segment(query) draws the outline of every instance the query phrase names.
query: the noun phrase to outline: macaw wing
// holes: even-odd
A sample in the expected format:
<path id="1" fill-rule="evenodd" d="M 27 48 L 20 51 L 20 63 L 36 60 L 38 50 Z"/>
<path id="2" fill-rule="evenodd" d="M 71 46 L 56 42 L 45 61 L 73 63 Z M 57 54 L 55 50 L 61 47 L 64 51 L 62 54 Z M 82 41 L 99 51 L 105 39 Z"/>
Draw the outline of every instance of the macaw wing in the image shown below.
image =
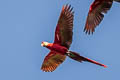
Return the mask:
<path id="1" fill-rule="evenodd" d="M 104 18 L 104 14 L 107 13 L 108 9 L 109 11 L 112 5 L 113 1 L 114 0 L 95 0 L 91 6 L 90 5 L 90 10 L 89 10 L 86 22 L 85 26 L 84 31 L 89 34 L 94 32 L 96 27 L 97 26 L 98 26 L 103 19 Z"/>
<path id="2" fill-rule="evenodd" d="M 42 65 L 41 70 L 45 71 L 46 72 L 52 72 L 53 71 L 65 60 L 66 56 L 56 52 L 52 51 L 45 57 L 45 58 Z"/>
<path id="3" fill-rule="evenodd" d="M 67 5 L 65 6 L 63 6 L 62 11 L 59 18 L 57 26 L 55 32 L 55 38 L 54 43 L 56 43 L 66 47 L 69 48 L 71 43 L 72 43 L 72 39 L 73 31 L 72 32 L 73 28 L 73 20 L 74 14 L 73 16 L 74 12 L 72 11 L 73 7 L 72 9 L 70 5 L 69 6 Z"/>

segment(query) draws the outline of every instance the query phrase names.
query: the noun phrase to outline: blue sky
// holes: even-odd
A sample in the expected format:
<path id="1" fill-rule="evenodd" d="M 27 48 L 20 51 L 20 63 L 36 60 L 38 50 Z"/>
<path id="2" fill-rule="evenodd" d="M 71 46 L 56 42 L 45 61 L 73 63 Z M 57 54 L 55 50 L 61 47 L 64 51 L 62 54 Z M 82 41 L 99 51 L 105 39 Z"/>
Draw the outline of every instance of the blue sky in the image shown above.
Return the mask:
<path id="1" fill-rule="evenodd" d="M 112 7 L 110 11 L 106 14 L 104 19 L 100 25 L 96 28 L 96 32 L 92 35 L 86 35 L 83 31 L 89 7 L 93 0 L 1 0 L 0 3 L 0 80 L 89 80 L 112 80 L 119 79 L 120 69 L 120 57 L 120 38 L 119 33 L 120 35 L 120 29 L 119 24 L 120 26 L 120 20 L 119 16 L 120 12 L 119 7 L 120 9 L 120 4 L 115 2 L 114 2 Z M 50 73 L 46 73 L 40 70 L 44 57 L 46 56 L 49 51 L 49 50 L 40 46 L 41 42 L 44 41 L 53 42 L 54 38 L 54 33 L 59 16 L 63 5 L 67 4 L 67 3 L 72 5 L 74 8 L 75 13 L 74 22 L 74 29 L 73 42 L 70 49 L 71 50 L 78 52 L 83 56 L 87 57 L 102 63 L 108 66 L 108 68 L 104 68 L 87 62 L 80 63 L 75 61 L 68 58 L 66 59 L 64 63 L 59 66 L 54 72 Z"/>

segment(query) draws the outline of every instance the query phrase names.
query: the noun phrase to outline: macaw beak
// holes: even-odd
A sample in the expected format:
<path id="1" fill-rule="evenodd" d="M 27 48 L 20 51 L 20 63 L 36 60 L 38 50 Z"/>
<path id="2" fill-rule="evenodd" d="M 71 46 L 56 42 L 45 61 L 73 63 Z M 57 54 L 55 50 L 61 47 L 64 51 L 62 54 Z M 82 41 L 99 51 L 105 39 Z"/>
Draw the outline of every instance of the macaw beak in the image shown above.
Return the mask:
<path id="1" fill-rule="evenodd" d="M 41 44 L 42 47 L 44 47 L 43 41 Z"/>
<path id="2" fill-rule="evenodd" d="M 49 43 L 47 42 L 43 42 L 42 41 L 41 46 L 44 47 L 48 46 Z"/>

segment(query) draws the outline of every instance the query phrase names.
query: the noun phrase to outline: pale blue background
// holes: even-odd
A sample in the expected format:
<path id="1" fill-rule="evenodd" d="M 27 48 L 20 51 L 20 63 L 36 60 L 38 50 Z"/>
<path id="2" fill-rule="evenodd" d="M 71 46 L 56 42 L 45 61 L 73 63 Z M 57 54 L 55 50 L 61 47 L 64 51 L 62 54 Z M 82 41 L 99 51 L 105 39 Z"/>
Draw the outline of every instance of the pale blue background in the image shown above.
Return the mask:
<path id="1" fill-rule="evenodd" d="M 92 35 L 86 35 L 83 31 L 89 7 L 93 0 L 0 0 L 0 80 L 119 80 L 120 78 L 120 4 L 115 2 L 114 2 L 112 7 L 111 9 L 105 17 L 101 24 L 96 28 L 96 32 Z M 61 10 L 63 5 L 68 3 L 72 5 L 74 8 L 75 13 L 74 22 L 74 35 L 73 42 L 70 49 L 79 53 L 84 56 L 100 62 L 107 65 L 108 67 L 109 68 L 105 68 L 86 62 L 80 63 L 67 58 L 64 63 L 57 68 L 54 72 L 50 73 L 46 73 L 40 70 L 44 57 L 46 56 L 49 51 L 49 50 L 40 46 L 40 45 L 42 41 L 46 41 L 53 42 L 54 38 L 54 32 Z"/>

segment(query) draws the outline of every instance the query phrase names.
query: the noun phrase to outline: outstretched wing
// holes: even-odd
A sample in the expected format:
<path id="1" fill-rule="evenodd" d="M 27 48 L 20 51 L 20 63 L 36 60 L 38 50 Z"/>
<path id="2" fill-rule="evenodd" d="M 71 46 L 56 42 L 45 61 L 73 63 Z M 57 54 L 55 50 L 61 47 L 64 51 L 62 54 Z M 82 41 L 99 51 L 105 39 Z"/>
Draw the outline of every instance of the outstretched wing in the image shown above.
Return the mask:
<path id="1" fill-rule="evenodd" d="M 85 26 L 84 31 L 89 34 L 94 32 L 96 27 L 97 26 L 98 26 L 103 19 L 104 18 L 104 14 L 107 13 L 108 9 L 109 11 L 112 5 L 113 1 L 114 0 L 95 0 L 91 6 L 90 7 L 90 8 L 87 18 Z"/>
<path id="2" fill-rule="evenodd" d="M 59 18 L 57 26 L 55 32 L 55 38 L 54 43 L 56 43 L 66 47 L 69 48 L 71 43 L 72 43 L 72 39 L 73 31 L 72 32 L 73 28 L 73 20 L 74 14 L 73 16 L 74 12 L 71 10 L 74 8 L 71 8 L 71 5 L 65 5 L 67 6 L 63 6 L 62 11 Z"/>
<path id="3" fill-rule="evenodd" d="M 43 63 L 41 69 L 42 70 L 46 72 L 52 72 L 53 71 L 65 60 L 66 56 L 53 51 L 51 51 L 45 58 Z"/>

